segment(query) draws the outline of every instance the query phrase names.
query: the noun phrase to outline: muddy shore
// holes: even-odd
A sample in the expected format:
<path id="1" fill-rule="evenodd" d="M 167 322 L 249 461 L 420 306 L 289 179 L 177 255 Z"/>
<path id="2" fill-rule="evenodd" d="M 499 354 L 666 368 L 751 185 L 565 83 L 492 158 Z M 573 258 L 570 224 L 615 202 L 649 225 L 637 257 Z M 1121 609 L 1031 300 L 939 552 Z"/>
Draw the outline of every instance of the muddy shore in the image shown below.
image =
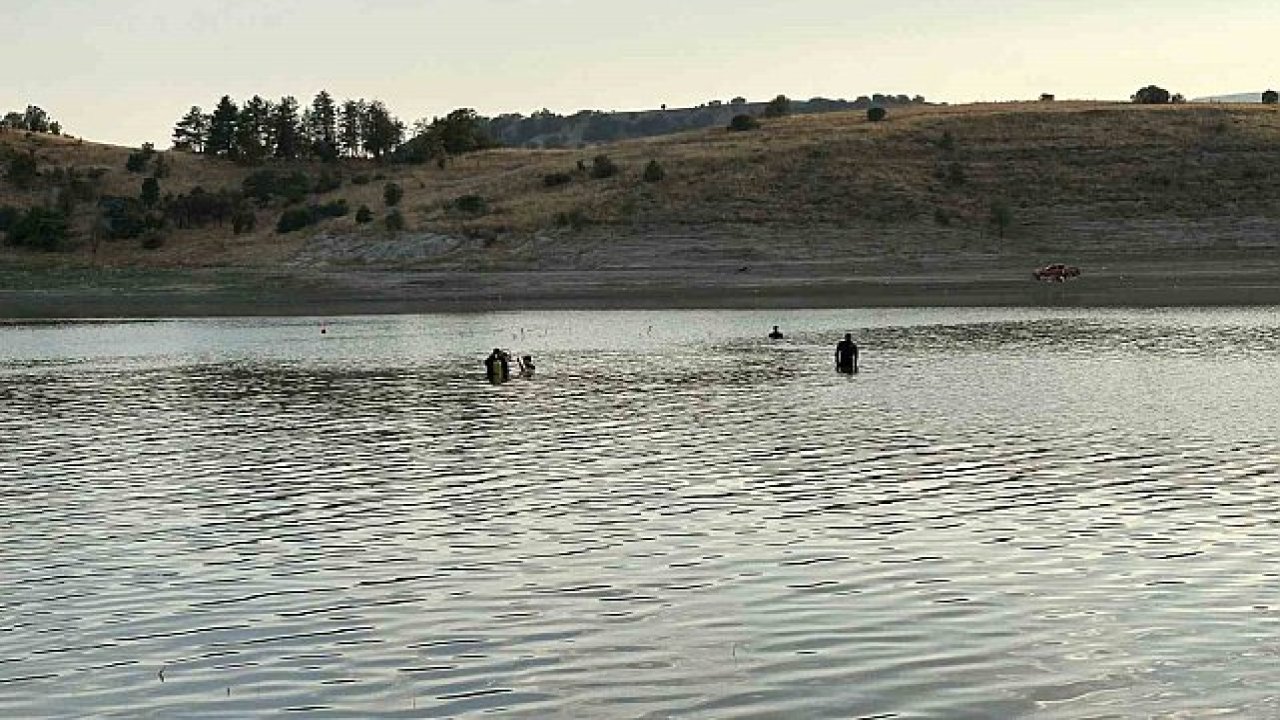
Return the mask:
<path id="1" fill-rule="evenodd" d="M 401 313 L 510 311 L 524 309 L 825 308 L 952 306 L 1113 307 L 1280 305 L 1280 259 L 1254 258 L 1149 259 L 1145 258 L 1097 258 L 1084 265 L 1084 276 L 1065 282 L 1036 282 L 1026 261 L 1005 258 L 999 262 L 947 260 L 911 268 L 874 267 L 850 268 L 837 263 L 781 265 L 766 268 L 723 266 L 694 269 L 499 270 L 486 271 L 379 269 L 270 269 L 218 268 L 170 270 L 52 269 L 0 269 L 0 319 L 209 317 L 267 315 L 318 316 Z"/>

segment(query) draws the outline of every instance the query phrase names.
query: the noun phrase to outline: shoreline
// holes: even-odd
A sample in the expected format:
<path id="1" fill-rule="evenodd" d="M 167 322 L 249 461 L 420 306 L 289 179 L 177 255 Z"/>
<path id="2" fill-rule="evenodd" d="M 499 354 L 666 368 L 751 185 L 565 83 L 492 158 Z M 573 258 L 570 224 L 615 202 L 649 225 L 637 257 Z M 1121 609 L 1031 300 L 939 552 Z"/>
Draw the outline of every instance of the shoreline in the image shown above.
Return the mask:
<path id="1" fill-rule="evenodd" d="M 431 313 L 481 313 L 526 310 L 801 309 L 912 307 L 1109 307 L 1280 306 L 1280 264 L 1275 260 L 1249 263 L 1125 262 L 1085 269 L 1084 276 L 1061 283 L 1034 281 L 1020 263 L 1006 267 L 852 274 L 835 267 L 783 268 L 764 274 L 720 267 L 708 269 L 516 270 L 482 272 L 449 270 L 347 269 L 292 271 L 238 268 L 180 270 L 0 269 L 0 321 L 258 316 L 326 316 Z"/>

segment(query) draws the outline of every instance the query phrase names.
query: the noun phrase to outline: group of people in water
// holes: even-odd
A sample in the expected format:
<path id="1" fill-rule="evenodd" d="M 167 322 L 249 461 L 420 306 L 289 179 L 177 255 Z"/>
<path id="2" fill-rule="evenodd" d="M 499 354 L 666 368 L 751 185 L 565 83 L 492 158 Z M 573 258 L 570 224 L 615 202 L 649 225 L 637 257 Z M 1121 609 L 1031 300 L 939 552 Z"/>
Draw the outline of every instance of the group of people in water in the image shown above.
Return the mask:
<path id="1" fill-rule="evenodd" d="M 487 378 L 494 383 L 508 382 L 511 376 L 511 367 L 512 355 L 496 347 L 484 362 Z M 525 379 L 533 378 L 535 367 L 532 356 L 526 354 L 515 359 L 518 369 L 518 376 Z"/>
<path id="2" fill-rule="evenodd" d="M 835 350 L 835 363 L 837 372 L 844 374 L 855 374 L 859 372 L 859 347 L 853 340 L 851 333 L 846 333 L 843 339 L 837 343 Z M 784 336 L 778 325 L 774 325 L 768 336 L 770 340 L 783 340 Z"/>
<path id="3" fill-rule="evenodd" d="M 859 370 L 859 347 L 853 340 L 851 333 L 846 333 L 843 339 L 837 343 L 835 350 L 835 364 L 837 372 L 844 374 L 857 374 Z M 511 368 L 512 354 L 499 348 L 494 348 L 492 352 L 484 361 L 487 379 L 495 384 L 508 381 L 511 376 Z M 519 377 L 529 379 L 534 376 L 535 366 L 531 355 L 516 356 Z M 768 335 L 770 340 L 781 340 L 785 337 L 777 324 Z"/>

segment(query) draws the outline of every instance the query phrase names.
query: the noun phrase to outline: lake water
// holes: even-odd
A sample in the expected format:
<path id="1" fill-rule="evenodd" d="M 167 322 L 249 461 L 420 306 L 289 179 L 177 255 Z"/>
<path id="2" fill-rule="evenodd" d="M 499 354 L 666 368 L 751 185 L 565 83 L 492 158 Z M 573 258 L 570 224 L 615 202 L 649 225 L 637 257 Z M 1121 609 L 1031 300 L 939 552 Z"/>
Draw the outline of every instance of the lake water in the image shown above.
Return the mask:
<path id="1" fill-rule="evenodd" d="M 18 718 L 474 717 L 521 718 L 1084 718 L 1280 716 L 1280 311 L 1268 309 L 1154 311 L 908 310 L 793 312 L 530 313 L 325 319 L 256 319 L 0 326 L 0 716 Z M 536 355 L 538 377 L 490 386 L 479 361 L 496 344 Z M 863 373 L 849 378 L 832 372 L 832 345 L 847 329 L 861 342 Z M 774 323 L 789 334 L 781 343 L 762 339 Z"/>

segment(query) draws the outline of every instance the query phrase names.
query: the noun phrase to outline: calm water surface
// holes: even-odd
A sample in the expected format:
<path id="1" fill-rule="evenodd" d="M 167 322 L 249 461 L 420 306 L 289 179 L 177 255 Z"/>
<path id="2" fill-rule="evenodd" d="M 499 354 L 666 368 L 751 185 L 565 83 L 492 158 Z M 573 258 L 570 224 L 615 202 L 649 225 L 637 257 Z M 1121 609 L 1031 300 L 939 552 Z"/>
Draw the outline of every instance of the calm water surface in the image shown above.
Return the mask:
<path id="1" fill-rule="evenodd" d="M 549 313 L 337 319 L 320 335 L 318 320 L 268 319 L 0 327 L 0 717 L 86 717 L 941 718 L 1280 717 L 1280 314 L 1278 310 L 1148 311 L 903 310 L 899 311 Z M 495 387 L 483 382 L 480 360 L 495 344 L 536 355 L 539 377 Z M 863 344 L 863 373 L 850 379 L 831 372 L 831 347 L 847 329 Z M 789 335 L 782 343 L 762 340 L 775 322 Z"/>

